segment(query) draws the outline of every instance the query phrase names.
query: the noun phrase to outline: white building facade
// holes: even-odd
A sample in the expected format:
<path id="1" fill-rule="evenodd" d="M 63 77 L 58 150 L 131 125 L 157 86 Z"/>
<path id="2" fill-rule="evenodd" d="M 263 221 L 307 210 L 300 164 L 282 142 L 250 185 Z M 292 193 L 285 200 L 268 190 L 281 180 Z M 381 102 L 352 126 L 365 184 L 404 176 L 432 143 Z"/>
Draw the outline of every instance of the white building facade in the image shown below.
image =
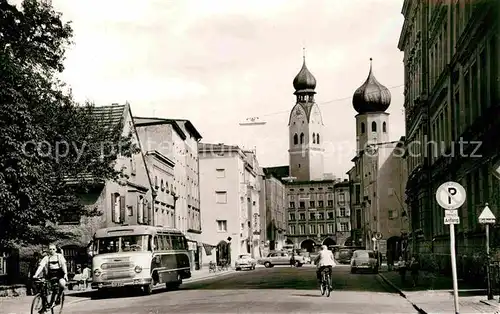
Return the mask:
<path id="1" fill-rule="evenodd" d="M 219 264 L 225 260 L 230 261 L 233 266 L 239 254 L 250 254 L 255 257 L 259 257 L 260 231 L 259 201 L 260 193 L 258 165 L 254 153 L 245 152 L 237 146 L 233 146 L 221 144 L 211 144 L 199 143 L 198 150 L 200 165 L 200 200 L 204 207 L 210 209 L 203 213 L 201 221 L 203 233 L 203 241 L 213 246 L 213 250 L 207 254 L 208 259 Z"/>

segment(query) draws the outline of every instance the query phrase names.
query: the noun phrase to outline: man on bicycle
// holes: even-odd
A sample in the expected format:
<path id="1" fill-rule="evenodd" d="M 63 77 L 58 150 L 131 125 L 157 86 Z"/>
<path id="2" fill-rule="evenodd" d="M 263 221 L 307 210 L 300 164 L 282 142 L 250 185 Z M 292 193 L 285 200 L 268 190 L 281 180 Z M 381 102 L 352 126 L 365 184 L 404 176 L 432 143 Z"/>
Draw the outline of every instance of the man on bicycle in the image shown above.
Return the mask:
<path id="1" fill-rule="evenodd" d="M 63 255 L 64 254 L 57 253 L 57 249 L 55 244 L 49 244 L 49 251 L 48 255 L 43 258 L 40 262 L 39 266 L 33 277 L 34 278 L 38 278 L 43 271 L 45 274 L 45 278 L 53 282 L 57 282 L 59 288 L 58 290 L 57 297 L 55 301 L 55 306 L 60 304 L 62 294 L 65 288 L 66 284 L 68 280 L 67 263 Z M 52 299 L 49 305 L 51 306 L 54 301 L 54 296 L 52 296 Z"/>
<path id="2" fill-rule="evenodd" d="M 322 280 L 321 275 L 322 271 L 326 270 L 330 276 L 330 280 L 331 278 L 332 270 L 336 265 L 332 251 L 328 250 L 327 246 L 322 244 L 321 249 L 321 250 L 318 255 L 315 259 L 315 261 L 314 261 L 317 266 L 317 272 L 316 270 L 317 278 L 320 285 Z M 331 286 L 331 281 L 329 284 L 330 288 Z"/>

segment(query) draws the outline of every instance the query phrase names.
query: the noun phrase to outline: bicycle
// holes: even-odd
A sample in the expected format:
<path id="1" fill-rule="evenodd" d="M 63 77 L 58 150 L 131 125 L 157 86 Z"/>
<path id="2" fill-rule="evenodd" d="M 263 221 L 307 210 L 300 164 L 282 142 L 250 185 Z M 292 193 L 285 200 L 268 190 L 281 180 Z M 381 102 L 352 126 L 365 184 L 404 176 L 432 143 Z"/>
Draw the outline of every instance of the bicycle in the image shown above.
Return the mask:
<path id="1" fill-rule="evenodd" d="M 326 297 L 329 297 L 332 289 L 331 284 L 331 277 L 329 272 L 328 269 L 324 269 L 321 273 L 321 280 L 320 289 L 321 295 L 325 295 L 326 292 Z"/>
<path id="2" fill-rule="evenodd" d="M 213 272 L 214 274 L 217 270 L 216 265 L 214 262 L 210 261 L 209 264 L 209 273 Z"/>
<path id="3" fill-rule="evenodd" d="M 50 311 L 51 314 L 57 313 L 61 314 L 63 308 L 65 296 L 64 292 L 62 292 L 59 306 L 54 304 L 58 287 L 58 283 L 53 280 L 39 279 L 34 283 L 40 287 L 37 287 L 38 292 L 35 296 L 32 302 L 31 309 L 31 314 L 41 314 Z M 50 302 L 48 301 L 50 297 Z"/>

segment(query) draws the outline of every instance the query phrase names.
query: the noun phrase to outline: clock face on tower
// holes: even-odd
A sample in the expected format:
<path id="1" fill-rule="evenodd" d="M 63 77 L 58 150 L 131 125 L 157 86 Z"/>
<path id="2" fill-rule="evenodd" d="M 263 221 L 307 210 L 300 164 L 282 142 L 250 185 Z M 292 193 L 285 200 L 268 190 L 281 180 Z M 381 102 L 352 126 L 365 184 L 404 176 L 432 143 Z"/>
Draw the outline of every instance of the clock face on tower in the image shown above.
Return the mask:
<path id="1" fill-rule="evenodd" d="M 297 108 L 295 112 L 296 117 L 297 116 L 301 116 L 302 114 L 302 110 L 301 112 L 300 108 Z"/>

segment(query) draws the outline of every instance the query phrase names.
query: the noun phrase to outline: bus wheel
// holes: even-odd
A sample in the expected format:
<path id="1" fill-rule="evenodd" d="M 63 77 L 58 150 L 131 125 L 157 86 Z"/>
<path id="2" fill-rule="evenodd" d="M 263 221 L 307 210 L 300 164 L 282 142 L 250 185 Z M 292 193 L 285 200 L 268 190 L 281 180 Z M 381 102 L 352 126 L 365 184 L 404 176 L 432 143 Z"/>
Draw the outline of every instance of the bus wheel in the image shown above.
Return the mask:
<path id="1" fill-rule="evenodd" d="M 152 294 L 153 290 L 153 282 L 149 283 L 151 284 L 145 285 L 143 287 L 143 291 L 145 295 L 149 295 Z"/>

